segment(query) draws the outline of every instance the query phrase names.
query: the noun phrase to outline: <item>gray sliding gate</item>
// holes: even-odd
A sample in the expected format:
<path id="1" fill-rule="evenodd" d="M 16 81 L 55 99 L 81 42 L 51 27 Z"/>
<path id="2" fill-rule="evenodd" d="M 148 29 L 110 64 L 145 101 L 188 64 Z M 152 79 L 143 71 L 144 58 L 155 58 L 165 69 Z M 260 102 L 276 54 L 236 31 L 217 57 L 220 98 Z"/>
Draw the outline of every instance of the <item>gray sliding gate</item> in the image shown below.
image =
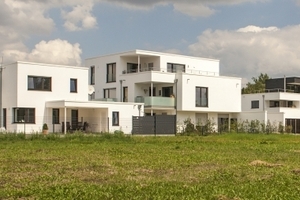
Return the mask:
<path id="1" fill-rule="evenodd" d="M 152 134 L 157 135 L 162 134 L 167 135 L 165 134 L 174 135 L 176 134 L 176 115 L 156 115 L 154 116 L 143 116 L 141 117 L 137 116 L 133 116 L 132 124 L 132 134 Z"/>

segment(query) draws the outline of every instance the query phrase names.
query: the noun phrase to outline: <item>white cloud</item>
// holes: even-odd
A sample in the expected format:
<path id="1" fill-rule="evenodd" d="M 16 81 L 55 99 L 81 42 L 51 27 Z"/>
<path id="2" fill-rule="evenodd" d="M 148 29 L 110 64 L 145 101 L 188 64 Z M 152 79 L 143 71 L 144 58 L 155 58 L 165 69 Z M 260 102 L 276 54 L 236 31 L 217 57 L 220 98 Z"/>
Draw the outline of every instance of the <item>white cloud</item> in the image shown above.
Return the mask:
<path id="1" fill-rule="evenodd" d="M 215 13 L 214 6 L 225 5 L 233 5 L 245 3 L 250 2 L 250 3 L 263 2 L 267 2 L 271 0 L 184 0 L 186 1 L 178 0 L 149 0 L 145 1 L 137 0 L 102 0 L 111 3 L 130 9 L 150 9 L 158 6 L 167 5 L 171 5 L 173 6 L 175 11 L 178 11 L 186 15 L 193 17 L 206 17 L 211 15 Z"/>
<path id="2" fill-rule="evenodd" d="M 65 28 L 70 31 L 76 31 L 84 29 L 91 29 L 96 27 L 97 25 L 97 21 L 96 19 L 91 13 L 93 6 L 92 4 L 87 4 L 83 5 L 78 5 L 72 8 L 74 9 L 70 12 L 63 11 L 62 13 L 63 17 L 66 21 L 64 25 Z"/>
<path id="3" fill-rule="evenodd" d="M 294 75 L 299 74 L 300 58 L 300 41 L 297 36 L 300 35 L 300 26 L 291 26 L 280 29 L 272 27 L 263 28 L 259 27 L 250 26 L 236 30 L 205 30 L 198 38 L 197 43 L 190 45 L 189 48 L 192 54 L 199 56 L 216 58 L 221 60 L 221 70 L 224 75 L 234 75 L 247 78 L 255 77 L 261 73 L 266 73 L 272 77 L 281 77 L 284 75 Z"/>
<path id="4" fill-rule="evenodd" d="M 19 60 L 32 61 L 36 62 L 49 63 L 57 64 L 74 65 L 79 66 L 81 63 L 81 58 L 80 56 L 82 52 L 78 43 L 72 44 L 65 40 L 57 39 L 53 40 L 46 42 L 47 41 L 42 41 L 36 45 L 34 49 L 29 53 L 25 51 L 15 50 L 4 50 L 3 53 L 6 64 L 9 60 L 11 62 Z"/>
<path id="5" fill-rule="evenodd" d="M 206 6 L 199 2 L 200 3 L 191 4 L 187 4 L 187 3 L 183 1 L 184 2 L 174 3 L 174 10 L 178 11 L 186 15 L 188 15 L 194 17 L 204 17 L 209 16 L 215 13 L 215 10 L 211 8 L 208 6 Z"/>
<path id="6" fill-rule="evenodd" d="M 276 27 L 271 27 L 263 28 L 251 25 L 243 28 L 238 29 L 237 32 L 245 32 L 243 33 L 250 32 L 254 32 L 256 33 L 264 31 L 275 31 L 280 30 Z"/>

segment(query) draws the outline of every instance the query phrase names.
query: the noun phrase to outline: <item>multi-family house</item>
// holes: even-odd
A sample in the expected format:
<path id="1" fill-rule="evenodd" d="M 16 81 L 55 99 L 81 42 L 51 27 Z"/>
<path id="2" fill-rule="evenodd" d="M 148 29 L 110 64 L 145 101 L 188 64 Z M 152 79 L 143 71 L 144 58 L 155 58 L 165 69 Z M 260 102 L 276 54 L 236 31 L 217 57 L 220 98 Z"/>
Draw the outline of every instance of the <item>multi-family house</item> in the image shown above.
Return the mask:
<path id="1" fill-rule="evenodd" d="M 89 70 L 89 84 L 94 85 L 95 89 L 95 93 L 92 98 L 96 100 L 119 102 L 137 102 L 144 103 L 144 111 L 143 115 L 177 115 L 177 125 L 183 124 L 184 120 L 189 119 L 194 123 L 204 123 L 209 119 L 213 121 L 216 125 L 228 124 L 231 119 L 237 119 L 237 115 L 241 110 L 241 78 L 222 76 L 220 74 L 220 69 L 219 60 L 165 53 L 140 50 L 135 50 L 126 52 L 90 58 L 86 59 L 85 63 Z"/>
<path id="2" fill-rule="evenodd" d="M 89 95 L 92 94 L 88 85 L 88 68 L 84 67 L 67 66 L 50 64 L 23 62 L 18 62 L 2 66 L 2 83 L 1 106 L 2 110 L 1 117 L 2 126 L 9 132 L 22 132 L 29 133 L 40 132 L 44 123 L 48 124 L 49 132 L 62 132 L 87 129 L 93 132 L 104 132 L 118 130 L 122 130 L 130 134 L 132 127 L 131 118 L 127 119 L 126 116 L 131 115 L 138 115 L 143 109 L 143 104 L 139 103 L 130 103 L 89 101 Z"/>
<path id="3" fill-rule="evenodd" d="M 242 111 L 239 116 L 239 120 L 243 121 L 250 120 L 258 120 L 264 123 L 268 122 L 277 126 L 280 122 L 282 126 L 290 126 L 293 133 L 300 133 L 300 77 L 285 77 L 283 78 L 278 78 L 270 79 L 266 81 L 265 90 L 261 91 L 256 91 L 252 94 L 242 94 Z"/>

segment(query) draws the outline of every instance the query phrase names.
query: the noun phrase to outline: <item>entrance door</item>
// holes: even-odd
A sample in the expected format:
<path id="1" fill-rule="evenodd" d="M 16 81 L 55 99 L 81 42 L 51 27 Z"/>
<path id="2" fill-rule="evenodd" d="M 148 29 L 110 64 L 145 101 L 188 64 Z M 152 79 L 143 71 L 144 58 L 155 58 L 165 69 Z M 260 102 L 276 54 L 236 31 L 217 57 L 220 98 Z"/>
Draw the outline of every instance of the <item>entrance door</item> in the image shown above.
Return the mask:
<path id="1" fill-rule="evenodd" d="M 3 126 L 6 130 L 7 128 L 7 123 L 6 125 L 7 121 L 7 115 L 6 108 L 4 108 L 3 111 Z"/>
<path id="2" fill-rule="evenodd" d="M 71 110 L 71 119 L 72 129 L 76 129 L 78 125 L 78 110 Z"/>
<path id="3" fill-rule="evenodd" d="M 123 102 L 128 102 L 128 87 L 123 87 Z"/>

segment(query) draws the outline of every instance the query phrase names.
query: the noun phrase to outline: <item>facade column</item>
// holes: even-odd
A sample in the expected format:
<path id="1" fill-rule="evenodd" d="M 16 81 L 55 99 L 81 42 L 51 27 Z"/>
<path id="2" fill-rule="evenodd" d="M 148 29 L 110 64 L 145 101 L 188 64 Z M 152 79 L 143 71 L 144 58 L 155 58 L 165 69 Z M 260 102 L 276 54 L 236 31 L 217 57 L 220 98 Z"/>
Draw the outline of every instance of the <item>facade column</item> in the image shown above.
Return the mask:
<path id="1" fill-rule="evenodd" d="M 66 127 L 67 123 L 66 121 L 67 119 L 67 114 L 66 107 L 64 107 L 64 134 L 66 134 L 67 130 L 67 125 Z"/>

